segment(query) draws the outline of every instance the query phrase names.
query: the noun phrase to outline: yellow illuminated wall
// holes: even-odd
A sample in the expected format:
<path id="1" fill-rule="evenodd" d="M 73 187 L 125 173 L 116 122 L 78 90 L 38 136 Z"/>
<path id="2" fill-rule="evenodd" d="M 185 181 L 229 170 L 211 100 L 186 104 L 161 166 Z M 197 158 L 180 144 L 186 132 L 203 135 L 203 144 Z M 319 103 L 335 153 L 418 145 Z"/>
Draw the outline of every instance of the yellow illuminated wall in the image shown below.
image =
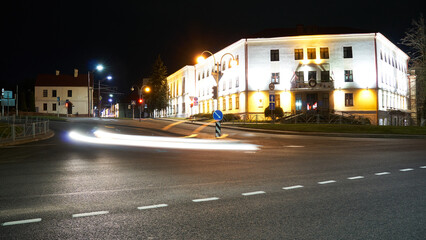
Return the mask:
<path id="1" fill-rule="evenodd" d="M 346 90 L 334 90 L 334 109 L 338 111 L 377 111 L 377 94 L 375 89 L 354 89 L 350 90 L 344 89 Z M 353 106 L 345 106 L 345 93 L 353 93 Z"/>

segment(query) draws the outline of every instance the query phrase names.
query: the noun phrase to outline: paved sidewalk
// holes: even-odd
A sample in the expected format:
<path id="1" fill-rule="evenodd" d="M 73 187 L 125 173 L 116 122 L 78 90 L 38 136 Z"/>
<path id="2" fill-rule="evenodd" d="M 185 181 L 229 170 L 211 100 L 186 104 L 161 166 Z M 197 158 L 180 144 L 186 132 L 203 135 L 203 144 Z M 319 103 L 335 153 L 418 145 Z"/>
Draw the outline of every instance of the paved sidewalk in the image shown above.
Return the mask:
<path id="1" fill-rule="evenodd" d="M 14 140 L 16 141 L 0 142 L 0 147 L 18 145 L 33 142 L 44 140 L 48 139 L 54 136 L 55 134 L 53 130 L 49 130 L 46 134 L 39 134 L 34 137 L 29 137 L 18 139 Z"/>

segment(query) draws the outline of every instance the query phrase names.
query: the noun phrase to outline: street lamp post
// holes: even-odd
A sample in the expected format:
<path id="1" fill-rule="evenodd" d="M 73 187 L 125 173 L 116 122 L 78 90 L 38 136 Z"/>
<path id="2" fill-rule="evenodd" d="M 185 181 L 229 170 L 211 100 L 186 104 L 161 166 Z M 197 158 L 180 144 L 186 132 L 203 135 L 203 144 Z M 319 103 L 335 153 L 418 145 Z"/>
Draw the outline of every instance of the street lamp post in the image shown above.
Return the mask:
<path id="1" fill-rule="evenodd" d="M 91 71 L 88 71 L 88 116 L 89 118 L 91 116 L 90 111 L 91 113 L 91 109 L 90 92 L 90 75 L 93 74 L 94 74 L 95 70 L 99 71 L 99 72 L 103 70 L 104 69 L 103 65 L 100 64 L 95 67 L 97 68 Z"/>
<path id="2" fill-rule="evenodd" d="M 206 59 L 202 56 L 205 52 L 206 53 L 210 54 L 213 58 L 214 63 L 216 66 L 216 72 L 214 72 L 213 70 L 212 75 L 215 80 L 216 84 L 216 88 L 213 88 L 214 93 L 213 94 L 213 99 L 216 99 L 216 102 L 215 107 L 217 111 L 219 109 L 218 104 L 218 91 L 220 79 L 222 78 L 223 74 L 221 70 L 221 64 L 224 56 L 229 55 L 232 57 L 231 64 L 230 62 L 231 67 L 235 66 L 237 63 L 234 57 L 231 53 L 226 53 L 222 55 L 219 62 L 217 62 L 213 53 L 207 50 L 204 50 L 197 59 L 198 63 L 202 63 Z"/>
<path id="3" fill-rule="evenodd" d="M 100 116 L 101 110 L 100 112 L 101 106 L 101 98 L 100 87 L 100 83 L 105 80 L 111 80 L 112 78 L 113 77 L 109 75 L 108 77 L 107 75 L 107 77 L 103 79 L 98 81 L 98 117 L 100 117 Z"/>

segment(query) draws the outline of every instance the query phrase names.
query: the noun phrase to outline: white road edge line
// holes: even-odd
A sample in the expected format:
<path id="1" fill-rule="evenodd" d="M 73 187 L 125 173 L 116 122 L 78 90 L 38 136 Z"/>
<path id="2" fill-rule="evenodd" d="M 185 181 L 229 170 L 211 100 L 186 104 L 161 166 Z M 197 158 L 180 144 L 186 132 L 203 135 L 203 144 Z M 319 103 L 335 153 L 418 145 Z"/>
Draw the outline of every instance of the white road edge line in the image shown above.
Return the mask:
<path id="1" fill-rule="evenodd" d="M 153 205 L 145 206 L 137 207 L 137 209 L 142 210 L 151 209 L 165 207 L 169 206 L 166 204 L 155 204 L 157 205 Z"/>
<path id="2" fill-rule="evenodd" d="M 41 222 L 43 220 L 40 218 L 36 218 L 34 219 L 30 219 L 14 221 L 6 222 L 2 223 L 2 226 L 8 226 L 22 224 L 33 223 L 37 222 Z"/>
<path id="3" fill-rule="evenodd" d="M 210 201 L 219 200 L 219 198 L 217 197 L 212 197 L 210 198 L 196 199 L 191 200 L 194 202 L 201 202 Z"/>
<path id="4" fill-rule="evenodd" d="M 265 194 L 267 192 L 261 191 L 254 191 L 256 192 L 252 192 L 242 193 L 243 196 L 248 196 L 261 194 Z"/>
<path id="5" fill-rule="evenodd" d="M 299 185 L 295 185 L 293 186 L 285 187 L 281 188 L 285 190 L 290 190 L 299 188 L 303 188 L 305 186 Z"/>
<path id="6" fill-rule="evenodd" d="M 355 176 L 353 177 L 349 177 L 346 179 L 351 180 L 362 179 L 365 177 L 363 176 Z"/>
<path id="7" fill-rule="evenodd" d="M 72 215 L 73 218 L 82 217 L 92 216 L 99 215 L 107 214 L 110 212 L 108 211 L 98 211 L 94 212 L 89 212 L 85 213 L 73 214 Z"/>
<path id="8" fill-rule="evenodd" d="M 327 184 L 334 183 L 337 181 L 333 180 L 326 180 L 328 181 L 323 181 L 317 183 L 319 184 Z"/>
<path id="9" fill-rule="evenodd" d="M 392 173 L 389 172 L 378 172 L 380 173 L 375 173 L 376 176 L 387 175 Z"/>
<path id="10" fill-rule="evenodd" d="M 415 170 L 412 168 L 404 168 L 406 169 L 401 169 L 398 171 L 405 172 Z"/>

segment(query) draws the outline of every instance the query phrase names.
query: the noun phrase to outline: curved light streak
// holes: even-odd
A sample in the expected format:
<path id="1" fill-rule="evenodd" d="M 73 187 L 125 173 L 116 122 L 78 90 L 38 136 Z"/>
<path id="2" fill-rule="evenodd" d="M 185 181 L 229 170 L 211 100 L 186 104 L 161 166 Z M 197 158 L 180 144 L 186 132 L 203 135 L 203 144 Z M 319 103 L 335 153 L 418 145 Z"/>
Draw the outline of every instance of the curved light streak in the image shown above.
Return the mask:
<path id="1" fill-rule="evenodd" d="M 165 137 L 149 136 L 131 135 L 111 133 L 99 130 L 94 132 L 95 137 L 85 135 L 75 131 L 70 131 L 69 136 L 72 140 L 81 142 L 104 145 L 132 146 L 137 147 L 162 148 L 197 150 L 236 150 L 240 151 L 255 150 L 259 150 L 259 145 L 244 143 L 236 141 L 212 140 L 204 139 L 182 138 Z"/>

